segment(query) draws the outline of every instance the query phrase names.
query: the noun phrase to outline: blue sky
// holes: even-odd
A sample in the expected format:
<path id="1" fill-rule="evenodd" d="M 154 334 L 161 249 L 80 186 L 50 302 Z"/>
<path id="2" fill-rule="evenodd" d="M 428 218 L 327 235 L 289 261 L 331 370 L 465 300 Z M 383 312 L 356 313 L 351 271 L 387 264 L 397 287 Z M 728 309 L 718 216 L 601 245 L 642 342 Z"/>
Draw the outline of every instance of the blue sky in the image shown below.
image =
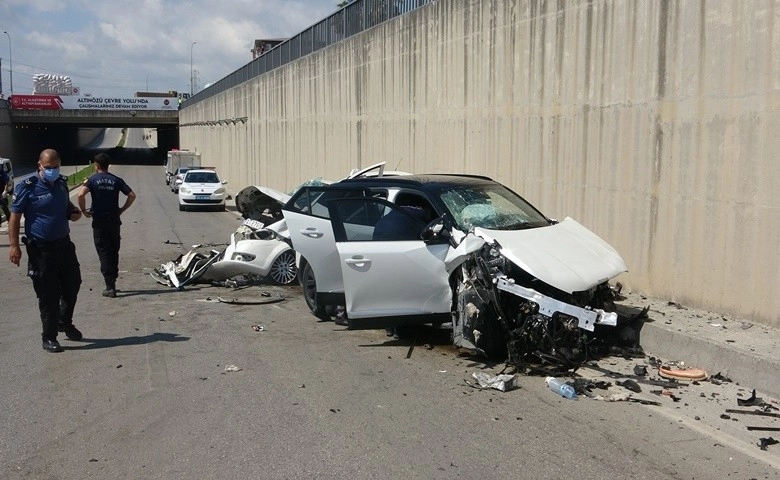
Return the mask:
<path id="1" fill-rule="evenodd" d="M 10 95 L 10 68 L 13 60 L 13 89 L 16 94 L 32 94 L 35 73 L 68 75 L 81 92 L 101 96 L 132 97 L 137 90 L 163 91 L 174 90 L 188 92 L 190 88 L 191 55 L 198 89 L 221 78 L 252 60 L 251 49 L 255 39 L 290 37 L 335 12 L 340 0 L 124 0 L 106 0 L 99 2 L 92 0 L 1 0 L 0 5 L 0 57 L 2 61 L 2 88 L 5 96 Z"/>

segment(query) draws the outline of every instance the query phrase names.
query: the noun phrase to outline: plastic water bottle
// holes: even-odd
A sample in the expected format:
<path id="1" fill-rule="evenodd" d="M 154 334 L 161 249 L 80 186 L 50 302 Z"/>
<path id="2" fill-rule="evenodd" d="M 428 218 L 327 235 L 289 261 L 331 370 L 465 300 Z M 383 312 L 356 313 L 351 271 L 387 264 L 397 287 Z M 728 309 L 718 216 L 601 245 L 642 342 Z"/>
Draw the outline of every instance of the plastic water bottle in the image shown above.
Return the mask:
<path id="1" fill-rule="evenodd" d="M 571 399 L 576 399 L 576 393 L 574 389 L 571 385 L 567 384 L 564 379 L 551 377 L 547 377 L 546 380 L 547 385 L 550 390 L 561 395 L 566 398 Z"/>

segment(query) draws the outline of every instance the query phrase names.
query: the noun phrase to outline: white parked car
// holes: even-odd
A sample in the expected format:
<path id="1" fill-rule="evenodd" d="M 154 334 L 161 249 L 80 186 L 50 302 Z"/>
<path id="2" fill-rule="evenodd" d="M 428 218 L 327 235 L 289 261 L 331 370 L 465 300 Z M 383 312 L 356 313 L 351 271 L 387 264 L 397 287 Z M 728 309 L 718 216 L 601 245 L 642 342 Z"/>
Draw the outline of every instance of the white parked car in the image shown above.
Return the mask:
<path id="1" fill-rule="evenodd" d="M 227 182 L 221 181 L 216 171 L 208 169 L 194 169 L 187 171 L 184 175 L 182 182 L 178 187 L 178 194 L 179 210 L 183 211 L 187 210 L 191 207 L 211 207 L 220 210 L 224 210 L 227 196 L 227 192 L 224 186 Z"/>
<path id="2" fill-rule="evenodd" d="M 168 183 L 173 193 L 178 193 L 178 189 L 182 182 L 187 171 L 195 167 L 178 167 L 171 175 Z"/>
<path id="3" fill-rule="evenodd" d="M 618 251 L 570 217 L 560 222 L 550 219 L 513 191 L 486 177 L 459 175 L 401 175 L 397 176 L 349 178 L 325 187 L 310 186 L 299 189 L 282 209 L 293 248 L 300 254 L 299 277 L 309 309 L 318 317 L 327 317 L 325 306 L 345 306 L 349 328 L 394 327 L 426 323 L 440 324 L 452 322 L 454 344 L 495 356 L 508 354 L 518 365 L 531 359 L 545 363 L 555 356 L 562 365 L 592 345 L 591 340 L 605 329 L 615 334 L 618 317 L 614 304 L 615 294 L 607 282 L 627 270 Z"/>

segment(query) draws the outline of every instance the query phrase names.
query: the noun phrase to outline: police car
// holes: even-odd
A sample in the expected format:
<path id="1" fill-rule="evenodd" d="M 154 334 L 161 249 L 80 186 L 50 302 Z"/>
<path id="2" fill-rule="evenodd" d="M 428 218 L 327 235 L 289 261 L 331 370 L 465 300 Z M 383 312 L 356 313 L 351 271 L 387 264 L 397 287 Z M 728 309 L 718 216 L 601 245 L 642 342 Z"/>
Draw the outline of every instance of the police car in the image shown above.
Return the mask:
<path id="1" fill-rule="evenodd" d="M 179 211 L 185 211 L 194 207 L 210 207 L 219 210 L 224 210 L 227 196 L 227 192 L 224 186 L 228 181 L 222 181 L 216 171 L 211 169 L 192 169 L 185 172 L 182 182 L 178 187 L 178 191 Z"/>

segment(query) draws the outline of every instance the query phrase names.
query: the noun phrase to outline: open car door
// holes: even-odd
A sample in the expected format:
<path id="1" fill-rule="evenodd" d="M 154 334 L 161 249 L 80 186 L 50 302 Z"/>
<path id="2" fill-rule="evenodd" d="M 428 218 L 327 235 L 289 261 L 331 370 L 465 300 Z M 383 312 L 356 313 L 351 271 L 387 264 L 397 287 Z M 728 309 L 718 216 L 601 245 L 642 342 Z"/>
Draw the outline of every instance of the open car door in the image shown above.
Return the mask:
<path id="1" fill-rule="evenodd" d="M 380 323 L 384 326 L 430 322 L 434 316 L 447 319 L 452 305 L 452 296 L 444 261 L 450 248 L 449 243 L 427 244 L 419 237 L 428 220 L 412 214 L 408 208 L 397 206 L 381 198 L 363 197 L 333 200 L 329 205 L 330 214 L 343 281 L 347 315 L 350 320 L 350 326 L 360 328 L 361 319 L 367 320 L 383 317 L 395 317 Z"/>
<path id="2" fill-rule="evenodd" d="M 317 293 L 343 292 L 343 282 L 332 228 L 327 205 L 331 189 L 327 187 L 301 187 L 282 209 L 293 248 L 310 264 L 316 278 Z"/>

